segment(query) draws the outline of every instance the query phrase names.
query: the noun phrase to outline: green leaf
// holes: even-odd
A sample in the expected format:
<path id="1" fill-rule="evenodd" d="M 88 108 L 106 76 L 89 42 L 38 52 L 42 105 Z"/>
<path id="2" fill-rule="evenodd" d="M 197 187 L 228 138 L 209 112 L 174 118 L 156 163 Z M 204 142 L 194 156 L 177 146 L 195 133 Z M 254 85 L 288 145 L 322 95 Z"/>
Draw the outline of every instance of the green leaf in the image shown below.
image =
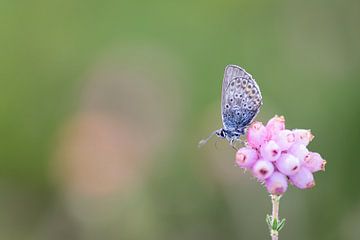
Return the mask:
<path id="1" fill-rule="evenodd" d="M 270 229 L 272 229 L 272 223 L 271 225 L 272 219 L 273 218 L 269 215 L 266 216 L 266 221 L 269 228 Z"/>
<path id="2" fill-rule="evenodd" d="M 273 230 L 277 230 L 278 223 L 277 218 L 274 218 L 272 224 L 272 228 Z"/>
<path id="3" fill-rule="evenodd" d="M 279 223 L 277 227 L 277 231 L 280 231 L 284 226 L 286 221 L 285 217 L 284 219 L 282 219 Z"/>

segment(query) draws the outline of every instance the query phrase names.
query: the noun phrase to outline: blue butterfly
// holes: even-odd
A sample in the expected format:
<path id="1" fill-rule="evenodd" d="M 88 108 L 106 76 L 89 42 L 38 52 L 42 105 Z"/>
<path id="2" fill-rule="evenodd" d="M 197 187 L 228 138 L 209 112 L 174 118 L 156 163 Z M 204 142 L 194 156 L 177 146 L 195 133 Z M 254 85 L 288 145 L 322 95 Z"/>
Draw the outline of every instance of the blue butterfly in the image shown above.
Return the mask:
<path id="1" fill-rule="evenodd" d="M 262 104 L 262 98 L 260 90 L 254 78 L 241 67 L 234 65 L 227 65 L 224 72 L 224 76 L 222 86 L 221 111 L 222 117 L 223 128 L 216 130 L 206 139 L 199 142 L 199 146 L 201 146 L 207 142 L 214 134 L 221 138 L 225 138 L 234 147 L 234 142 L 239 140 L 240 136 L 245 134 L 245 130 L 253 120 L 259 111 Z"/>

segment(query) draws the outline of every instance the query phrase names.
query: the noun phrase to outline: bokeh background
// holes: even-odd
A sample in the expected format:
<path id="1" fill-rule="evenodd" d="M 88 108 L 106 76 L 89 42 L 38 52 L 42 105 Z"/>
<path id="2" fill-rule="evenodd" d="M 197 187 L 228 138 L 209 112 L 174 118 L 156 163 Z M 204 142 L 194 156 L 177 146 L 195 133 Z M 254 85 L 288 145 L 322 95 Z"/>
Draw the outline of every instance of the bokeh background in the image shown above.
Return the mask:
<path id="1" fill-rule="evenodd" d="M 360 1 L 228 1 L 166 1 L 34 0 L 28 1 L 0 0 L 0 239 L 78 240 L 117 239 L 131 240 L 188 239 L 269 239 L 264 216 L 271 211 L 270 199 L 264 188 L 248 175 L 234 166 L 234 152 L 226 142 L 213 140 L 201 149 L 196 148 L 198 141 L 221 126 L 220 109 L 220 92 L 224 66 L 230 63 L 242 66 L 255 77 L 262 90 L 264 103 L 257 120 L 265 122 L 275 114 L 285 115 L 288 128 L 311 128 L 316 137 L 310 146 L 311 150 L 320 152 L 328 162 L 326 173 L 316 173 L 316 188 L 304 191 L 291 187 L 282 199 L 280 215 L 288 220 L 280 239 L 359 239 L 360 231 L 359 143 L 360 99 Z"/>

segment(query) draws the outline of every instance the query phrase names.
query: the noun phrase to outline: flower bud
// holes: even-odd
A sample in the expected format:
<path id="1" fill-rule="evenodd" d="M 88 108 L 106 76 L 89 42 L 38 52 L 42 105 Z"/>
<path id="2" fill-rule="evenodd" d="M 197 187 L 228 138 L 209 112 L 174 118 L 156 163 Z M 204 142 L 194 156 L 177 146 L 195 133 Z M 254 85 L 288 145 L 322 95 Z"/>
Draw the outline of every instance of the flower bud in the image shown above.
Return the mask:
<path id="1" fill-rule="evenodd" d="M 281 195 L 286 192 L 288 185 L 286 176 L 279 172 L 275 171 L 267 180 L 266 178 L 266 186 L 267 190 L 270 194 Z"/>
<path id="2" fill-rule="evenodd" d="M 309 152 L 305 145 L 304 145 L 300 143 L 296 143 L 298 144 L 294 144 L 288 151 L 288 153 L 289 153 L 296 157 L 300 160 L 300 164 L 303 164 L 305 159 L 309 153 Z"/>
<path id="3" fill-rule="evenodd" d="M 282 151 L 287 150 L 292 146 L 295 141 L 295 136 L 293 132 L 289 130 L 282 130 L 277 133 L 277 134 L 273 136 L 273 140 L 277 143 Z"/>
<path id="4" fill-rule="evenodd" d="M 315 183 L 314 178 L 312 173 L 305 167 L 301 167 L 301 169 L 294 175 L 290 176 L 290 180 L 292 184 L 301 189 L 313 188 L 311 187 L 315 186 Z"/>
<path id="5" fill-rule="evenodd" d="M 296 174 L 300 169 L 300 163 L 299 159 L 294 156 L 290 154 L 282 154 L 278 160 L 275 162 L 276 166 L 280 172 L 288 176 L 290 176 Z"/>
<path id="6" fill-rule="evenodd" d="M 253 147 L 258 148 L 266 141 L 267 137 L 267 131 L 264 125 L 260 122 L 255 122 L 248 128 L 247 135 L 247 140 L 249 145 Z"/>
<path id="7" fill-rule="evenodd" d="M 300 129 L 294 129 L 293 132 L 295 136 L 295 142 L 298 143 L 305 144 L 303 145 L 307 146 L 311 140 L 315 137 L 312 135 L 310 130 Z"/>
<path id="8" fill-rule="evenodd" d="M 323 159 L 320 154 L 314 152 L 310 152 L 304 160 L 304 164 L 306 168 L 308 168 L 311 172 L 315 172 L 320 171 L 320 170 L 325 171 L 326 160 Z"/>
<path id="9" fill-rule="evenodd" d="M 256 150 L 248 147 L 243 147 L 238 150 L 236 154 L 236 164 L 240 167 L 249 169 L 250 168 L 251 168 L 258 158 L 258 155 Z"/>
<path id="10" fill-rule="evenodd" d="M 282 116 L 278 117 L 280 116 L 274 115 L 276 116 L 269 120 L 266 126 L 266 128 L 268 132 L 269 137 L 271 138 L 275 135 L 280 131 L 285 129 L 285 118 Z"/>
<path id="11" fill-rule="evenodd" d="M 260 151 L 261 157 L 265 159 L 264 160 L 272 161 L 276 161 L 280 156 L 281 155 L 281 151 L 279 147 L 275 141 L 271 140 L 270 141 L 261 146 Z"/>
<path id="12" fill-rule="evenodd" d="M 268 161 L 261 159 L 262 160 L 258 160 L 254 165 L 252 169 L 253 174 L 258 180 L 262 181 L 271 176 L 274 170 L 274 167 L 272 163 Z"/>

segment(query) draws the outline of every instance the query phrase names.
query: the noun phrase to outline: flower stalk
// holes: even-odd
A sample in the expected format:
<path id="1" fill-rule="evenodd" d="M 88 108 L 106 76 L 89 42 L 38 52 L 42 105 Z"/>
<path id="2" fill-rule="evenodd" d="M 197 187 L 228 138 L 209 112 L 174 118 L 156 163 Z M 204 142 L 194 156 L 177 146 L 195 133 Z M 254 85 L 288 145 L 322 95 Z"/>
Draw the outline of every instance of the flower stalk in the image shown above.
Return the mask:
<path id="1" fill-rule="evenodd" d="M 267 223 L 270 231 L 270 235 L 272 240 L 278 240 L 279 231 L 284 227 L 286 219 L 279 219 L 279 206 L 281 195 L 270 195 L 272 203 L 272 215 L 267 215 L 266 220 Z"/>

